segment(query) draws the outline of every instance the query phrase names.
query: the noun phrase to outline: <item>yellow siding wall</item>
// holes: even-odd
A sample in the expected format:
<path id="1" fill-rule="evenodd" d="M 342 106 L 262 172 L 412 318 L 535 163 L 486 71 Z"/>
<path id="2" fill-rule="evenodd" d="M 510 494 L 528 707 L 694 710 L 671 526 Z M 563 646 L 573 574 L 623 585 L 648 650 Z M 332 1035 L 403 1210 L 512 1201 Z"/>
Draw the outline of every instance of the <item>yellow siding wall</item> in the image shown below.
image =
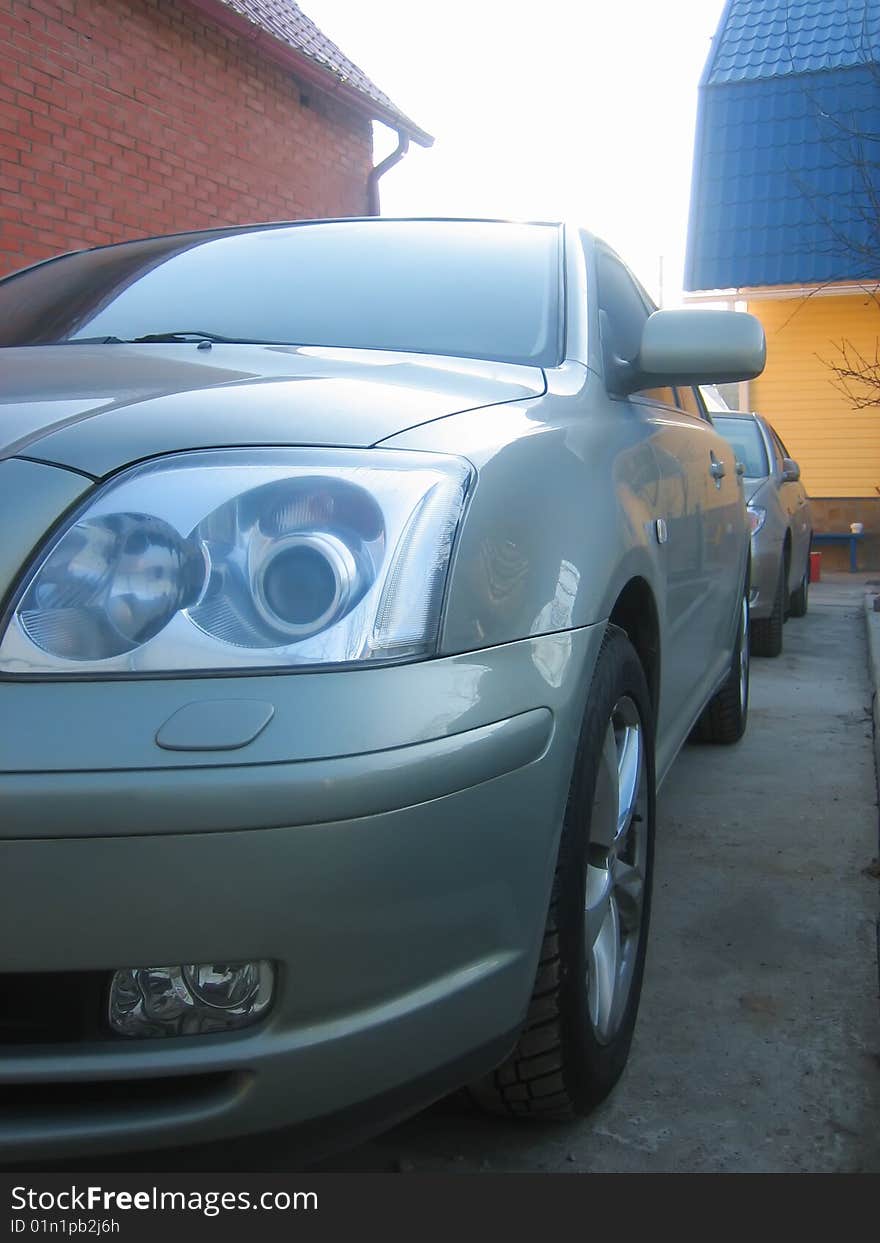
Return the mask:
<path id="1" fill-rule="evenodd" d="M 749 385 L 749 405 L 770 419 L 792 456 L 799 461 L 808 494 L 818 497 L 876 497 L 880 481 L 880 407 L 856 412 L 833 386 L 828 362 L 840 357 L 835 345 L 845 338 L 873 361 L 880 331 L 880 308 L 866 296 L 815 296 L 807 299 L 754 301 L 747 307 L 764 324 L 767 340 L 767 366 L 763 375 Z"/>

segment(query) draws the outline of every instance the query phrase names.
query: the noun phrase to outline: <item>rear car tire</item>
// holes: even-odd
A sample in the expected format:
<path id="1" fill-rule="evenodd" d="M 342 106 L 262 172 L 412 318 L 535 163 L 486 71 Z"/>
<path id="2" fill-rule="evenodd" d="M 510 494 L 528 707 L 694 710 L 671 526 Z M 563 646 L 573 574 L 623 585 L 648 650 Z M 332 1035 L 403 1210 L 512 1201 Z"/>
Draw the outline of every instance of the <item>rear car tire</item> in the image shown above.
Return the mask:
<path id="1" fill-rule="evenodd" d="M 772 610 L 768 618 L 751 621 L 751 646 L 753 654 L 764 657 L 775 657 L 781 654 L 783 646 L 783 628 L 785 617 L 786 565 L 784 557 L 780 561 L 779 575 Z"/>
<path id="2" fill-rule="evenodd" d="M 808 609 L 810 574 L 810 553 L 808 549 L 804 574 L 798 587 L 791 595 L 789 613 L 790 617 L 801 618 L 807 614 Z"/>
<path id="3" fill-rule="evenodd" d="M 597 660 L 580 737 L 537 974 L 525 1025 L 513 1053 L 491 1074 L 469 1088 L 476 1105 L 495 1114 L 544 1120 L 564 1119 L 587 1114 L 611 1091 L 626 1064 L 636 1020 L 644 967 L 650 910 L 655 809 L 654 744 L 651 703 L 642 664 L 624 632 L 609 624 Z"/>
<path id="4" fill-rule="evenodd" d="M 705 707 L 691 734 L 691 741 L 726 745 L 735 743 L 742 738 L 746 730 L 748 719 L 750 675 L 750 644 L 749 587 L 746 583 L 741 600 L 739 623 L 729 673 L 725 682 Z"/>

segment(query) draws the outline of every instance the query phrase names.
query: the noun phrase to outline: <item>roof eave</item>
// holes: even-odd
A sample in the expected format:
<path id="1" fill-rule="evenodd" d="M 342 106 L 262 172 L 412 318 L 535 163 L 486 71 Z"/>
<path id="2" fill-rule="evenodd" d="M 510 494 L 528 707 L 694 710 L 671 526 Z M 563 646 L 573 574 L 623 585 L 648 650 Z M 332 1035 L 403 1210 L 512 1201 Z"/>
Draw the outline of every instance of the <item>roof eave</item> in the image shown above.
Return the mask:
<path id="1" fill-rule="evenodd" d="M 221 0 L 185 0 L 189 5 L 212 19 L 216 24 L 241 37 L 258 48 L 269 59 L 294 73 L 296 77 L 335 97 L 370 119 L 377 120 L 399 132 L 403 132 L 413 141 L 423 147 L 433 146 L 434 138 L 401 113 L 388 108 L 341 80 L 332 72 L 307 55 L 265 31 L 247 18 L 231 9 Z"/>
<path id="2" fill-rule="evenodd" d="M 687 290 L 683 294 L 685 302 L 716 301 L 759 301 L 788 300 L 799 297 L 827 297 L 856 295 L 874 290 L 880 282 L 868 280 L 864 281 L 850 281 L 830 283 L 796 283 L 790 284 L 734 287 L 711 290 Z"/>

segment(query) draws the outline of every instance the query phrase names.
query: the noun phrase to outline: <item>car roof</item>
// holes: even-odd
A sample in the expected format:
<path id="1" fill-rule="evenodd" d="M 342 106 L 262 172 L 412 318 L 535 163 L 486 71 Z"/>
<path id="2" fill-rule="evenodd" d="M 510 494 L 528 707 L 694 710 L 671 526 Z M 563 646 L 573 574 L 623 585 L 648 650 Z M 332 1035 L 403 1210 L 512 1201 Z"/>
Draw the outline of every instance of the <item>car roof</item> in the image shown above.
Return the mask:
<path id="1" fill-rule="evenodd" d="M 92 247 L 84 247 L 66 253 L 72 254 L 112 248 L 162 238 L 233 234 L 237 233 L 329 224 L 351 223 L 379 225 L 398 223 L 448 223 L 515 224 L 540 227 L 562 227 L 563 221 L 518 220 L 494 217 L 416 216 L 391 217 L 387 216 L 353 216 L 262 221 L 212 226 L 196 229 L 182 230 L 159 234 L 150 234 Z"/>
<path id="2" fill-rule="evenodd" d="M 385 224 L 392 223 L 448 223 L 513 224 L 564 229 L 565 221 L 519 220 L 497 217 L 413 216 L 359 216 L 268 221 L 222 225 L 158 234 L 148 234 L 90 247 L 83 247 L 57 253 L 3 275 L 0 282 L 69 256 L 93 253 L 145 242 L 176 238 L 221 236 L 260 231 L 326 224 L 355 223 Z"/>

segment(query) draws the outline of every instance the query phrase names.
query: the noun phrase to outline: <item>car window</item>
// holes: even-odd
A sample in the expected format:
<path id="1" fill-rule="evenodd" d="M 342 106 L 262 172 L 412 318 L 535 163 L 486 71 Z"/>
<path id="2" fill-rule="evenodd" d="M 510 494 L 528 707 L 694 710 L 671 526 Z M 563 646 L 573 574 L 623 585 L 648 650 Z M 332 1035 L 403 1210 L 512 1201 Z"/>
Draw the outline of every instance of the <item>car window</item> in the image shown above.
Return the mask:
<path id="1" fill-rule="evenodd" d="M 612 254 L 600 247 L 596 250 L 597 276 L 597 291 L 603 346 L 607 359 L 609 354 L 629 362 L 637 357 L 645 324 L 653 309 L 646 296 L 623 264 Z M 669 386 L 640 390 L 633 395 L 654 403 L 676 408 L 678 404 L 675 389 Z"/>
<path id="2" fill-rule="evenodd" d="M 783 467 L 783 458 L 785 455 L 780 441 L 771 428 L 770 431 L 770 440 L 776 468 L 781 474 Z"/>
<path id="3" fill-rule="evenodd" d="M 676 389 L 679 407 L 689 414 L 706 421 L 710 421 L 700 401 L 696 391 L 692 386 L 679 386 Z"/>
<path id="4" fill-rule="evenodd" d="M 791 457 L 791 456 L 775 429 L 769 428 L 772 439 L 776 448 L 781 454 L 784 457 Z"/>
<path id="5" fill-rule="evenodd" d="M 677 404 L 675 390 L 671 387 L 658 388 L 641 390 L 635 395 L 655 403 L 677 408 Z"/>
<path id="6" fill-rule="evenodd" d="M 729 413 L 731 408 L 724 399 L 718 389 L 716 385 L 700 385 L 699 389 L 703 402 L 710 415 L 717 413 Z"/>
<path id="7" fill-rule="evenodd" d="M 635 360 L 640 347 L 643 329 L 650 312 L 641 294 L 623 264 L 600 246 L 596 252 L 598 304 L 602 323 L 603 346 L 606 351 L 628 362 Z"/>
<path id="8" fill-rule="evenodd" d="M 108 337 L 129 341 L 154 334 L 201 332 L 244 341 L 438 354 L 544 366 L 558 365 L 560 352 L 559 229 L 553 226 L 471 221 L 348 221 L 181 235 L 150 239 L 66 255 L 0 280 L 0 346 L 66 343 Z"/>
<path id="9" fill-rule="evenodd" d="M 714 422 L 716 429 L 732 445 L 737 460 L 743 463 L 746 476 L 756 478 L 766 477 L 769 473 L 769 466 L 763 438 L 758 425 L 754 419 L 729 417 L 715 414 Z"/>

